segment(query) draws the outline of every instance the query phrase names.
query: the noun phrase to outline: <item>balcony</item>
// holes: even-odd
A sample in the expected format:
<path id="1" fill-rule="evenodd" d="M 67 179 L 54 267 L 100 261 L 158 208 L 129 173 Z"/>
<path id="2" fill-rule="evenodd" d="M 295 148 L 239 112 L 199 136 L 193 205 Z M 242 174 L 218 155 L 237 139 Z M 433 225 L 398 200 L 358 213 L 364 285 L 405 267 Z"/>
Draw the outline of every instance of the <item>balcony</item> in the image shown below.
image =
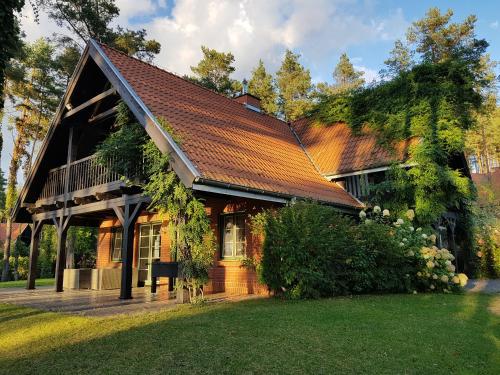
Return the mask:
<path id="1" fill-rule="evenodd" d="M 67 200 L 95 195 L 97 193 L 106 193 L 119 190 L 126 185 L 123 176 L 113 171 L 112 167 L 116 160 L 111 159 L 102 164 L 98 162 L 96 155 L 92 155 L 85 158 L 77 160 L 71 163 L 68 172 L 66 164 L 49 170 L 46 181 L 44 185 L 37 201 L 37 205 L 51 204 L 64 201 L 66 185 L 67 183 Z M 142 168 L 142 163 L 138 163 L 127 175 L 127 179 L 132 180 L 141 174 Z"/>

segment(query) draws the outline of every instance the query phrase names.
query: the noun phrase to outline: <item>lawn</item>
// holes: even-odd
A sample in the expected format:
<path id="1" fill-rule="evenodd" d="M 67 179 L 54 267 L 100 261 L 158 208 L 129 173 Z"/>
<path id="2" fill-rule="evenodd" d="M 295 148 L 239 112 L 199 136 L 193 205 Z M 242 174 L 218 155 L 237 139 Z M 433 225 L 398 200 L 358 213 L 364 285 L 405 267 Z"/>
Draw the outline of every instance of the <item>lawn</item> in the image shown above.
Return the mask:
<path id="1" fill-rule="evenodd" d="M 19 281 L 14 281 L 0 282 L 0 288 L 7 288 L 22 287 L 26 287 L 27 280 L 17 280 Z M 36 282 L 36 286 L 46 286 L 53 285 L 54 283 L 54 279 L 52 278 L 47 278 L 45 279 L 37 279 Z"/>
<path id="2" fill-rule="evenodd" d="M 499 374 L 500 365 L 500 296 L 471 295 L 414 295 L 368 296 L 312 301 L 285 302 L 273 299 L 179 307 L 174 310 L 131 316 L 118 316 L 107 318 L 94 318 L 46 312 L 9 305 L 0 305 L 0 372 L 7 374 L 56 374 L 61 373 L 84 374 L 161 374 L 193 374 L 206 373 L 229 374 L 313 373 L 360 374 Z"/>

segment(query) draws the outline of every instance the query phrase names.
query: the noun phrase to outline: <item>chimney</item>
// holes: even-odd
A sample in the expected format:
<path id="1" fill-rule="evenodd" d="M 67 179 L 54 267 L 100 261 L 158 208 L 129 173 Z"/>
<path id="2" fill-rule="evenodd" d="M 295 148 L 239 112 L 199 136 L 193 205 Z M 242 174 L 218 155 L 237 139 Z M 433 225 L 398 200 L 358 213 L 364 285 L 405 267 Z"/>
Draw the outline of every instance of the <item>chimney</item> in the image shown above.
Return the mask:
<path id="1" fill-rule="evenodd" d="M 248 88 L 248 84 L 245 78 L 242 82 L 243 87 L 242 94 L 234 98 L 234 100 L 242 104 L 247 108 L 254 111 L 259 112 L 261 112 L 260 99 L 257 97 L 247 92 Z"/>

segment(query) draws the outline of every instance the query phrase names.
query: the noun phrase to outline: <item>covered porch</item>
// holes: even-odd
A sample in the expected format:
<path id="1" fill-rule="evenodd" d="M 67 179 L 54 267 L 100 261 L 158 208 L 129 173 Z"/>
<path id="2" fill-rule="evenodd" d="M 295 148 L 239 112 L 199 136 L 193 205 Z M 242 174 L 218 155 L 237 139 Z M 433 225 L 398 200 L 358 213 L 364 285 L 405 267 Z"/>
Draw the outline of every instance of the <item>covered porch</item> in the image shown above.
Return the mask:
<path id="1" fill-rule="evenodd" d="M 121 314 L 136 314 L 171 309 L 176 306 L 176 297 L 174 292 L 170 292 L 165 288 L 160 288 L 157 293 L 152 294 L 149 288 L 135 288 L 134 293 L 134 299 L 123 300 L 118 298 L 120 294 L 120 290 L 67 290 L 63 293 L 58 293 L 51 287 L 43 286 L 33 290 L 27 291 L 23 288 L 0 289 L 0 300 L 4 303 L 13 304 L 40 310 L 99 317 L 110 316 Z M 263 298 L 263 295 L 238 295 L 221 293 L 207 295 L 207 302 L 238 301 L 244 299 Z"/>
<path id="2" fill-rule="evenodd" d="M 44 225 L 52 225 L 56 228 L 57 242 L 55 277 L 55 292 L 62 292 L 66 284 L 66 289 L 74 288 L 75 282 L 78 289 L 85 282 L 79 279 L 88 273 L 87 289 L 108 289 L 103 287 L 104 279 L 112 276 L 114 285 L 119 287 L 120 291 L 119 295 L 120 299 L 132 299 L 132 289 L 134 278 L 137 286 L 137 275 L 134 276 L 133 264 L 134 260 L 134 236 L 135 224 L 139 215 L 147 206 L 149 199 L 140 193 L 136 192 L 131 194 L 124 193 L 120 196 L 107 195 L 106 199 L 96 200 L 95 194 L 92 199 L 73 206 L 68 205 L 59 209 L 55 206 L 40 212 L 33 212 L 32 217 L 33 221 L 32 226 L 30 249 L 30 262 L 27 285 L 28 290 L 34 289 L 37 275 L 37 263 L 39 252 L 39 246 L 41 230 Z M 121 267 L 113 270 L 112 274 L 104 274 L 99 270 L 74 270 L 66 268 L 66 258 L 67 254 L 66 241 L 68 230 L 72 225 L 83 226 L 93 226 L 98 227 L 101 222 L 110 218 L 117 219 L 122 229 L 121 248 Z"/>

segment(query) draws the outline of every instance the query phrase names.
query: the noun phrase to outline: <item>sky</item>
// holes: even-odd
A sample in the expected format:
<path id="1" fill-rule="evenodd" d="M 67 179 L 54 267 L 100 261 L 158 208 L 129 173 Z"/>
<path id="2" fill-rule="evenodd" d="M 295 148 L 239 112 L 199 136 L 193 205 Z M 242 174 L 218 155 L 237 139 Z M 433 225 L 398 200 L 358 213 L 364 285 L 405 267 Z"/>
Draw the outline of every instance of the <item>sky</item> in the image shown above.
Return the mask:
<path id="1" fill-rule="evenodd" d="M 267 70 L 274 73 L 278 68 L 287 48 L 301 55 L 301 63 L 309 69 L 314 83 L 332 80 L 332 72 L 341 54 L 346 52 L 357 69 L 364 71 L 367 83 L 375 80 L 396 39 L 402 39 L 412 22 L 421 18 L 430 7 L 439 7 L 443 12 L 450 8 L 454 10 L 454 20 L 458 22 L 471 14 L 477 15 L 476 32 L 478 37 L 486 39 L 490 43 L 489 52 L 493 60 L 500 60 L 500 2 L 496 0 L 427 1 L 378 0 L 220 0 L 216 1 L 204 0 L 115 0 L 121 12 L 115 24 L 133 29 L 145 28 L 149 37 L 161 42 L 161 51 L 154 61 L 155 65 L 181 75 L 190 73 L 190 66 L 195 65 L 201 58 L 201 45 L 234 54 L 236 70 L 233 77 L 237 79 L 249 78 L 259 59 L 263 60 Z M 33 12 L 27 1 L 20 20 L 28 41 L 58 33 L 66 33 L 42 12 L 38 23 L 34 22 Z M 6 173 L 12 150 L 12 136 L 5 119 L 2 128 L 4 135 L 4 147 L 2 151 L 1 168 Z"/>

